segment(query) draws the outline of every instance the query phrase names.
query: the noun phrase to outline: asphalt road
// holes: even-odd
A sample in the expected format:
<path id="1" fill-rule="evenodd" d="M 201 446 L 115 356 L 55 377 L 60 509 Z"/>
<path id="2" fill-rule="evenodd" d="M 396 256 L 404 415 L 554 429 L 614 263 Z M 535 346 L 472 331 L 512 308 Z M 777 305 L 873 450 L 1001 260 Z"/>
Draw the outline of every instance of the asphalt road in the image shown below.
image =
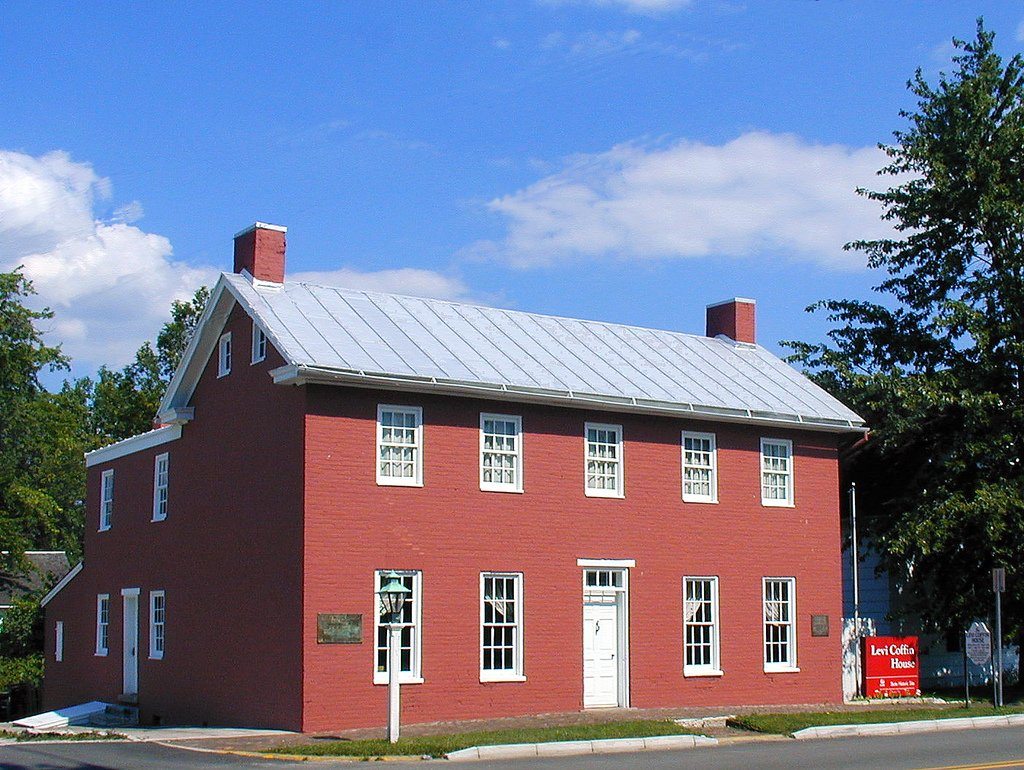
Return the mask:
<path id="1" fill-rule="evenodd" d="M 412 767 L 429 767 L 444 764 L 451 768 L 484 767 L 495 770 L 618 770 L 622 768 L 654 770 L 714 768 L 718 770 L 812 770 L 816 768 L 874 770 L 984 770 L 1024 768 L 1024 730 L 1017 728 L 991 729 L 897 736 L 733 744 L 699 749 L 547 759 L 459 763 L 438 762 L 416 763 Z M 131 743 L 64 744 L 0 746 L 0 769 L 7 770 L 187 770 L 213 768 L 272 767 L 280 770 L 354 768 L 351 761 L 296 763 L 196 752 L 153 744 Z"/>

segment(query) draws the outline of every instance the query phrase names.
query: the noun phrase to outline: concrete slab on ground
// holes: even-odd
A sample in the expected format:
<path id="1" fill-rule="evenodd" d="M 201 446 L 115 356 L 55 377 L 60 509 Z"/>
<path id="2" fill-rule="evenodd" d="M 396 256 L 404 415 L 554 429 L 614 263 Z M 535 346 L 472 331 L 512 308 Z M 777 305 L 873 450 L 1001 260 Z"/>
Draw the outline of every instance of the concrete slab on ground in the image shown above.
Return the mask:
<path id="1" fill-rule="evenodd" d="M 801 740 L 821 738 L 878 735 L 891 735 L 953 730 L 978 729 L 1012 726 L 1024 726 L 1024 714 L 984 717 L 971 717 L 886 723 L 835 725 L 810 727 L 793 733 L 793 737 Z"/>
<path id="2" fill-rule="evenodd" d="M 718 745 L 718 740 L 707 736 L 689 735 L 668 735 L 640 738 L 604 739 L 598 740 L 496 745 L 473 747 L 452 752 L 446 755 L 448 760 L 488 760 L 509 759 L 525 757 L 544 757 L 643 751 L 652 750 L 682 749 Z"/>

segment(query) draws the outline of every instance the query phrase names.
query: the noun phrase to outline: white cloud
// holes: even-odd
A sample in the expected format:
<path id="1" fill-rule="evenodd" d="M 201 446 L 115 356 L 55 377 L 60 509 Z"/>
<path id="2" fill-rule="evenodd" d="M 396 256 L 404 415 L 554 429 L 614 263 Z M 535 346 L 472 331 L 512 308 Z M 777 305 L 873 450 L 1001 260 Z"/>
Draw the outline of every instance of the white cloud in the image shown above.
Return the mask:
<path id="1" fill-rule="evenodd" d="M 111 198 L 111 181 L 98 175 L 88 163 L 75 162 L 66 152 L 53 152 L 37 157 L 13 151 L 0 151 L 0 269 L 8 271 L 20 265 L 38 293 L 32 304 L 48 306 L 56 313 L 47 333 L 49 341 L 63 343 L 64 352 L 73 358 L 77 371 L 88 371 L 103 363 L 116 367 L 130 361 L 141 342 L 154 336 L 168 316 L 172 299 L 188 299 L 199 285 L 213 281 L 217 273 L 211 268 L 195 268 L 172 258 L 172 246 L 166 237 L 145 232 L 129 223 L 142 216 L 142 207 L 137 201 L 121 206 L 107 222 L 95 216 L 96 202 Z"/>
<path id="2" fill-rule="evenodd" d="M 422 297 L 456 300 L 464 300 L 471 299 L 469 289 L 460 279 L 443 275 L 434 271 L 415 268 L 402 268 L 363 272 L 347 268 L 343 268 L 332 271 L 310 271 L 287 274 L 288 280 L 306 282 L 366 291 L 393 293 Z"/>
<path id="3" fill-rule="evenodd" d="M 878 149 L 812 144 L 792 135 L 749 132 L 721 146 L 684 141 L 653 147 L 632 143 L 618 145 L 604 153 L 571 157 L 563 168 L 514 193 L 490 202 L 489 209 L 505 219 L 507 231 L 502 240 L 478 242 L 469 251 L 479 256 L 504 259 L 519 267 L 539 266 L 573 258 L 695 258 L 713 256 L 785 258 L 813 262 L 829 268 L 852 269 L 864 267 L 863 255 L 842 251 L 843 244 L 853 239 L 883 237 L 893 232 L 879 217 L 879 206 L 854 193 L 857 186 L 876 187 L 888 182 L 874 175 L 886 162 Z"/>
<path id="4" fill-rule="evenodd" d="M 554 5 L 579 4 L 584 4 L 602 7 L 618 7 L 629 12 L 645 14 L 655 14 L 677 10 L 690 5 L 693 0 L 547 0 L 548 4 Z"/>

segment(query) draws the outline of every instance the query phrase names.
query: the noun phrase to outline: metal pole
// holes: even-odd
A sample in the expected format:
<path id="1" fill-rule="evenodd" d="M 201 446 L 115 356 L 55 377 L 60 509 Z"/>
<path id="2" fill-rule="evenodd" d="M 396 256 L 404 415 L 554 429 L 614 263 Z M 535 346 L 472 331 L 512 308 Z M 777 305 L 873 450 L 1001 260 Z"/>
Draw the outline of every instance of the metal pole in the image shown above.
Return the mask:
<path id="1" fill-rule="evenodd" d="M 963 634 L 963 662 L 964 676 L 965 698 L 965 707 L 970 708 L 969 672 L 967 650 L 967 640 L 968 632 L 965 630 Z"/>
<path id="2" fill-rule="evenodd" d="M 850 488 L 851 532 L 852 567 L 853 587 L 854 629 L 856 643 L 855 664 L 856 692 L 858 696 L 863 696 L 861 678 L 861 629 L 859 605 L 859 555 L 857 535 L 856 494 L 856 483 L 852 482 Z"/>
<path id="3" fill-rule="evenodd" d="M 1003 668 L 1002 649 L 1001 626 L 1001 591 L 996 590 L 996 627 L 995 631 L 996 639 L 996 663 L 998 668 L 997 679 L 998 685 L 996 706 L 1003 707 Z"/>
<path id="4" fill-rule="evenodd" d="M 399 683 L 400 655 L 400 627 L 393 619 L 389 626 L 388 657 L 389 686 L 388 693 L 389 697 L 388 704 L 388 741 L 393 744 L 398 741 L 400 729 L 400 688 Z"/>

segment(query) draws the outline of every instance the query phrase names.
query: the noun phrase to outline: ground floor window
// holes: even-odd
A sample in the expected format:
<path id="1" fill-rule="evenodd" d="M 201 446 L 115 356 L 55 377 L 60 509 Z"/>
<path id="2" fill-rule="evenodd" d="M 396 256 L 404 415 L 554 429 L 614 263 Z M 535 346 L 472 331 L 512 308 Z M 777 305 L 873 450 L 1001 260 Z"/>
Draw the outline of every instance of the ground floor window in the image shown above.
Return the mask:
<path id="1" fill-rule="evenodd" d="M 523 678 L 522 627 L 522 575 L 518 573 L 481 573 L 481 681 L 519 680 Z"/>
<path id="2" fill-rule="evenodd" d="M 96 637 L 96 655 L 103 656 L 108 655 L 109 639 L 109 594 L 99 594 L 97 598 Z"/>
<path id="3" fill-rule="evenodd" d="M 717 577 L 684 577 L 684 675 L 692 676 L 721 674 L 719 658 L 718 583 Z"/>
<path id="4" fill-rule="evenodd" d="M 764 635 L 764 666 L 766 671 L 780 671 L 796 669 L 795 585 L 795 578 L 763 578 Z"/>
<path id="5" fill-rule="evenodd" d="M 164 654 L 166 610 L 165 594 L 163 590 L 150 592 L 150 631 L 149 638 L 150 647 L 149 658 L 154 659 L 162 659 Z"/>
<path id="6" fill-rule="evenodd" d="M 375 620 L 375 636 L 376 640 L 374 682 L 385 685 L 388 681 L 388 642 L 390 617 L 383 612 L 378 594 L 388 575 L 396 572 L 399 580 L 410 592 L 408 596 L 399 621 L 400 631 L 400 682 L 415 682 L 422 681 L 421 663 L 421 611 L 422 575 L 421 571 L 380 570 L 375 573 L 374 601 L 376 605 Z"/>

